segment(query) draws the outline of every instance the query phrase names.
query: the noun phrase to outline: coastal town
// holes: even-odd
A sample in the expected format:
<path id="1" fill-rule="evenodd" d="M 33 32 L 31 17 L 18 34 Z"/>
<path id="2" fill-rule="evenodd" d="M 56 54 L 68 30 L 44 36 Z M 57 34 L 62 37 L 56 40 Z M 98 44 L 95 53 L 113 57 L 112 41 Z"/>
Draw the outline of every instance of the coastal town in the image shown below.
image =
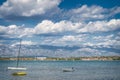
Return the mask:
<path id="1" fill-rule="evenodd" d="M 66 58 L 60 57 L 48 57 L 44 56 L 40 56 L 38 57 L 20 57 L 19 56 L 19 60 L 25 61 L 23 60 L 29 60 L 27 61 L 31 60 L 35 60 L 34 61 L 38 60 L 43 61 L 63 61 L 61 60 L 68 61 L 73 61 L 80 60 L 84 61 L 97 60 L 103 61 L 108 60 L 120 60 L 120 56 L 101 56 L 87 57 L 64 57 Z M 18 58 L 14 57 L 0 57 L 0 60 L 9 60 L 13 61 L 18 59 Z"/>

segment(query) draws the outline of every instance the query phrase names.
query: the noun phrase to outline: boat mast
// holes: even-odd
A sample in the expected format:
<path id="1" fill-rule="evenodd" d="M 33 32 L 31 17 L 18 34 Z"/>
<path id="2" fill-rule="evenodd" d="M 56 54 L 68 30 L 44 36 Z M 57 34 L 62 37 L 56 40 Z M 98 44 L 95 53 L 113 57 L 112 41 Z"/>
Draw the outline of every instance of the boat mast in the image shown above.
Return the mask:
<path id="1" fill-rule="evenodd" d="M 17 58 L 17 68 L 19 65 L 19 59 L 20 61 L 19 57 L 20 55 L 21 43 L 22 39 L 20 39 L 20 44 L 18 53 Z"/>

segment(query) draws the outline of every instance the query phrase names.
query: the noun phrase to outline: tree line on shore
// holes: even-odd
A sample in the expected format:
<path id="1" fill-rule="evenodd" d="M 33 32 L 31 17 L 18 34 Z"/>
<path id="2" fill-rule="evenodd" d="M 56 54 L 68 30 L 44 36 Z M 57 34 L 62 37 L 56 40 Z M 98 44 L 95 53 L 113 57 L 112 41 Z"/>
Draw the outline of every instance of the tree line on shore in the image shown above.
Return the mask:
<path id="1" fill-rule="evenodd" d="M 65 61 L 69 60 L 73 61 L 80 60 L 120 60 L 120 56 L 95 56 L 93 57 L 64 57 L 66 58 L 62 57 L 63 58 L 59 57 L 48 57 L 44 58 L 40 57 L 39 58 L 33 57 L 20 57 L 19 60 L 51 60 L 55 61 L 60 60 L 67 60 Z M 13 57 L 0 57 L 0 60 L 17 60 L 17 58 Z"/>

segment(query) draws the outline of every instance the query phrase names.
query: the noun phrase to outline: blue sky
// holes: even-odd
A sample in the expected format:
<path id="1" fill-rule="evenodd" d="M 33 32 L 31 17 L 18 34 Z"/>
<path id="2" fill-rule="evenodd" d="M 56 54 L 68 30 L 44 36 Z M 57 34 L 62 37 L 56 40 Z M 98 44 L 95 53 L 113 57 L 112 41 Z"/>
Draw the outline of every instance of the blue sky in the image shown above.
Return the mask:
<path id="1" fill-rule="evenodd" d="M 66 0 L 1 0 L 0 3 L 0 56 L 13 56 L 17 55 L 19 42 L 19 39 L 22 39 L 22 45 L 21 56 L 41 56 L 62 57 L 70 57 L 91 56 L 120 56 L 120 4 L 120 0 Z"/>

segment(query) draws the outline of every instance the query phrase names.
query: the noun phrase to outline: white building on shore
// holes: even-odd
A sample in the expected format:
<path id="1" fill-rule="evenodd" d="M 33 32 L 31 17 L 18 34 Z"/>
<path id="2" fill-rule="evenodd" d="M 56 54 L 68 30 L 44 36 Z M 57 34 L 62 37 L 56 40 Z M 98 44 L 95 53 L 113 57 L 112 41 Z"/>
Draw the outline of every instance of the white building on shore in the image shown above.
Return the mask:
<path id="1" fill-rule="evenodd" d="M 36 60 L 44 60 L 48 57 L 44 56 L 40 56 L 36 57 Z"/>

